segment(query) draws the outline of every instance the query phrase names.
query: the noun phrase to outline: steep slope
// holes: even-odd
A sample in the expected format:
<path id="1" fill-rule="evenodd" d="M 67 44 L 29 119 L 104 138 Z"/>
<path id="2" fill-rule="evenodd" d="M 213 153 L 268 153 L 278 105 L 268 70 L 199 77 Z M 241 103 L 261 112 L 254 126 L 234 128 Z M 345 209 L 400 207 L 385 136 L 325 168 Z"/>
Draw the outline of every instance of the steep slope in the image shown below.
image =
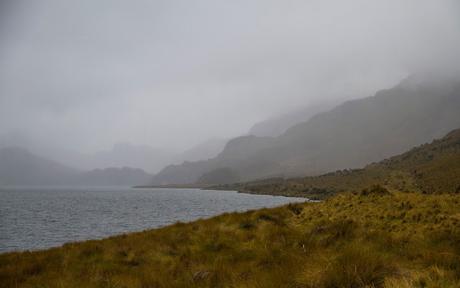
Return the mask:
<path id="1" fill-rule="evenodd" d="M 258 137 L 250 135 L 236 138 L 229 141 L 222 152 L 214 158 L 205 161 L 191 162 L 187 161 L 179 165 L 171 165 L 166 167 L 152 178 L 152 185 L 187 184 L 194 183 L 201 179 L 205 179 L 209 182 L 200 184 L 219 184 L 223 182 L 230 182 L 235 180 L 240 180 L 254 177 L 260 173 L 266 172 L 266 175 L 270 175 L 271 167 L 273 166 L 277 167 L 278 164 L 267 159 L 262 158 L 254 159 L 260 149 L 272 147 L 273 142 L 276 138 L 268 137 Z M 224 168 L 232 170 L 231 179 L 213 179 L 208 175 L 222 175 L 214 172 Z M 244 177 L 235 179 L 235 175 L 245 176 Z M 200 178 L 206 174 L 206 177 Z"/>
<path id="2" fill-rule="evenodd" d="M 282 137 L 277 155 L 282 155 L 288 175 L 295 174 L 298 170 L 313 174 L 341 169 L 361 167 L 365 164 L 383 159 L 406 151 L 412 147 L 432 140 L 441 137 L 453 129 L 460 127 L 460 78 L 455 81 L 445 79 L 441 80 L 410 78 L 394 88 L 378 92 L 374 97 L 348 102 L 329 112 L 318 115 L 305 124 L 295 126 L 288 130 Z"/>
<path id="3" fill-rule="evenodd" d="M 209 140 L 194 146 L 176 155 L 173 162 L 180 164 L 186 161 L 196 161 L 207 160 L 216 157 L 224 148 L 228 140 L 224 139 L 209 139 Z"/>
<path id="4" fill-rule="evenodd" d="M 179 184 L 194 183 L 204 174 L 216 169 L 229 168 L 244 181 L 277 176 L 288 177 L 308 175 L 317 175 L 340 169 L 361 167 L 365 165 L 406 151 L 410 148 L 443 136 L 448 132 L 460 126 L 460 78 L 422 75 L 408 78 L 395 87 L 377 92 L 375 96 L 347 102 L 330 111 L 316 115 L 306 122 L 295 125 L 278 137 L 267 137 L 245 136 L 229 141 L 222 153 L 210 160 L 167 167 L 153 178 L 153 184 Z"/>
<path id="5" fill-rule="evenodd" d="M 299 123 L 305 122 L 315 115 L 329 110 L 333 108 L 339 103 L 336 101 L 324 101 L 319 103 L 313 104 L 280 116 L 276 117 L 257 123 L 250 128 L 248 134 L 260 137 L 276 137 L 281 135 L 289 128 Z"/>
<path id="6" fill-rule="evenodd" d="M 362 169 L 348 170 L 341 170 L 320 176 L 289 179 L 270 179 L 246 183 L 223 186 L 221 188 L 243 191 L 252 193 L 315 197 L 323 198 L 330 195 L 344 191 L 359 191 L 373 185 L 381 185 L 391 190 L 421 192 L 430 194 L 453 193 L 460 193 L 460 129 L 451 132 L 441 139 L 420 146 L 400 155 L 369 165 Z"/>

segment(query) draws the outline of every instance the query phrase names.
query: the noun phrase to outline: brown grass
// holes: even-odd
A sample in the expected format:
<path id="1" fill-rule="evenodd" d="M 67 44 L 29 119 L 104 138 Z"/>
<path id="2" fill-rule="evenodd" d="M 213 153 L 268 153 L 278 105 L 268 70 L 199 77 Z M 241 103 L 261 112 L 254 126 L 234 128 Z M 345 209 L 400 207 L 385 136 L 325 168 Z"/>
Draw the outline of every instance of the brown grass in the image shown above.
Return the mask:
<path id="1" fill-rule="evenodd" d="M 0 287 L 255 287 L 460 287 L 460 195 L 425 195 L 413 193 L 369 193 L 362 195 L 349 193 L 336 196 L 321 203 L 292 204 L 278 208 L 227 214 L 186 224 L 180 223 L 165 228 L 109 238 L 102 240 L 67 244 L 62 247 L 39 252 L 10 253 L 0 255 Z"/>

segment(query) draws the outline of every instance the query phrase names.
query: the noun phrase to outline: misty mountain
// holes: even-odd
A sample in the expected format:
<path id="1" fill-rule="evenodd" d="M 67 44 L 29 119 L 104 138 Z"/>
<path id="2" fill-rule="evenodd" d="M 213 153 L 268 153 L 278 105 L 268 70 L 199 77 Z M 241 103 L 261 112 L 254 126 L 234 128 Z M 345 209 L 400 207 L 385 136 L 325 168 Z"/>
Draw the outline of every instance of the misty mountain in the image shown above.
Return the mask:
<path id="1" fill-rule="evenodd" d="M 224 150 L 216 157 L 210 160 L 167 167 L 153 177 L 153 184 L 178 184 L 193 183 L 199 180 L 201 176 L 215 170 L 224 168 L 232 170 L 232 175 L 240 175 L 239 181 L 278 176 L 293 176 L 316 175 L 340 169 L 361 167 L 367 164 L 401 153 L 410 148 L 432 140 L 460 126 L 460 78 L 441 77 L 430 75 L 417 75 L 406 79 L 391 89 L 381 90 L 371 97 L 346 102 L 329 111 L 315 115 L 310 120 L 295 125 L 278 137 L 267 137 L 245 136 L 234 139 L 228 142 Z M 207 177 L 209 184 L 215 182 Z M 226 182 L 219 178 L 219 182 Z"/>
<path id="2" fill-rule="evenodd" d="M 86 165 L 85 170 L 111 167 L 136 167 L 151 173 L 156 173 L 166 166 L 175 163 L 182 163 L 185 161 L 193 161 L 206 160 L 217 156 L 224 148 L 226 140 L 220 139 L 211 139 L 190 148 L 182 152 L 164 148 L 155 148 L 145 145 L 135 145 L 128 143 L 121 143 L 115 144 L 111 150 L 103 151 L 90 155 L 85 155 Z"/>
<path id="3" fill-rule="evenodd" d="M 213 171 L 204 174 L 198 179 L 197 184 L 206 184 L 210 183 L 217 184 L 223 184 L 234 183 L 238 181 L 240 177 L 235 172 L 235 171 L 230 168 L 218 168 L 220 169 L 211 170 Z"/>
<path id="4" fill-rule="evenodd" d="M 141 169 L 136 169 L 127 167 L 119 168 L 115 168 L 97 169 L 86 172 L 81 171 L 42 157 L 36 155 L 23 148 L 13 147 L 0 148 L 0 185 L 32 185 L 36 186 L 49 185 L 83 185 L 106 186 L 130 186 L 139 184 L 148 183 L 152 176 Z"/>
<path id="5" fill-rule="evenodd" d="M 174 150 L 168 149 L 155 148 L 145 145 L 136 145 L 129 143 L 118 143 L 108 150 L 104 150 L 93 153 L 83 153 L 67 149 L 54 146 L 53 143 L 43 143 L 29 136 L 16 132 L 0 135 L 0 148 L 9 147 L 21 147 L 32 153 L 80 170 L 87 170 L 100 169 L 110 167 L 136 167 L 153 173 L 157 172 L 165 166 L 173 162 L 178 152 Z"/>
<path id="6" fill-rule="evenodd" d="M 225 146 L 228 140 L 224 139 L 211 139 L 204 142 L 194 146 L 174 156 L 174 163 L 181 163 L 185 161 L 194 161 L 207 160 L 216 157 L 220 153 L 221 153 Z M 165 165 L 162 167 L 163 169 Z"/>
<path id="7" fill-rule="evenodd" d="M 117 143 L 112 148 L 92 153 L 82 153 L 74 151 L 61 149 L 51 149 L 45 146 L 40 147 L 35 146 L 25 146 L 31 151 L 69 166 L 82 170 L 87 170 L 102 169 L 110 167 L 134 167 L 142 169 L 151 173 L 155 173 L 165 166 L 171 163 L 177 153 L 176 151 L 167 149 L 155 148 L 145 145 L 137 145 L 129 143 Z"/>
<path id="8" fill-rule="evenodd" d="M 289 196 L 297 196 L 323 198 L 345 191 L 352 191 L 357 192 L 375 185 L 379 185 L 394 191 L 417 192 L 427 194 L 460 193 L 460 128 L 451 132 L 442 138 L 413 148 L 405 153 L 386 159 L 377 163 L 372 163 L 361 169 L 351 169 L 339 170 L 318 176 L 293 178 L 289 179 L 275 178 L 229 185 L 222 187 L 214 187 L 260 194 L 269 194 Z"/>
<path id="9" fill-rule="evenodd" d="M 129 143 L 117 143 L 111 149 L 89 154 L 90 153 L 81 153 L 66 149 L 62 149 L 45 143 L 41 143 L 22 134 L 17 132 L 0 135 L 0 148 L 9 147 L 22 147 L 32 153 L 76 169 L 87 171 L 97 169 L 102 169 L 110 167 L 132 167 L 139 168 L 150 173 L 156 173 L 166 166 L 172 164 L 179 164 L 185 161 L 194 161 L 205 160 L 216 157 L 223 149 L 227 141 L 224 139 L 211 139 L 180 152 L 172 149 L 162 148 L 156 148 L 146 145 L 137 145 Z"/>
<path id="10" fill-rule="evenodd" d="M 177 152 L 173 150 L 167 149 L 154 148 L 146 145 L 135 145 L 128 143 L 119 143 L 114 145 L 111 150 L 98 152 L 87 156 L 88 162 L 87 169 L 103 168 L 110 167 L 133 167 L 140 168 L 146 171 L 155 173 L 165 166 L 172 162 Z"/>
<path id="11" fill-rule="evenodd" d="M 319 113 L 327 111 L 331 109 L 338 104 L 336 101 L 326 101 L 314 104 L 313 104 L 282 115 L 277 117 L 274 117 L 258 123 L 254 124 L 249 130 L 248 134 L 261 137 L 274 137 L 279 136 L 285 132 L 289 128 L 296 124 L 307 121 L 313 116 Z"/>
<path id="12" fill-rule="evenodd" d="M 13 147 L 0 148 L 0 185 L 63 185 L 73 181 L 75 176 L 79 173 L 79 171 L 56 162 L 35 155 L 23 148 Z"/>
<path id="13" fill-rule="evenodd" d="M 86 172 L 82 173 L 77 177 L 76 184 L 96 186 L 129 186 L 140 185 L 148 183 L 151 179 L 152 175 L 147 173 L 142 169 L 126 167 L 118 168 L 111 167 L 111 168 L 100 169 L 96 169 Z"/>

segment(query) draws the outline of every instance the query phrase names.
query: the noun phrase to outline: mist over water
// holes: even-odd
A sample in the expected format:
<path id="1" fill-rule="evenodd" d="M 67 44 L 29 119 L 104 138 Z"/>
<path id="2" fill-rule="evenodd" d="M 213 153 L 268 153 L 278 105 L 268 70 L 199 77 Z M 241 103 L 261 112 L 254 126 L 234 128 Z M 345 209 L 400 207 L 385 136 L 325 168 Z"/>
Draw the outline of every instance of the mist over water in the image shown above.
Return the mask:
<path id="1" fill-rule="evenodd" d="M 0 286 L 5 287 L 288 287 L 460 287 L 460 78 L 460 0 L 129 0 L 0 0 Z"/>

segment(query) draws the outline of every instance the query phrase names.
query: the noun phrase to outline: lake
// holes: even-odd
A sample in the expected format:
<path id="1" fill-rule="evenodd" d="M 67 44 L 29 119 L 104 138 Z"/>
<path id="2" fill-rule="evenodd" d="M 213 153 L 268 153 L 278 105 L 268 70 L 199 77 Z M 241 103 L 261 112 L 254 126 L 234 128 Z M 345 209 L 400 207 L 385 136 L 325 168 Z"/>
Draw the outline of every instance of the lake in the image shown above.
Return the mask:
<path id="1" fill-rule="evenodd" d="M 189 221 L 209 217 L 227 212 L 242 211 L 265 207 L 272 207 L 293 202 L 303 202 L 306 198 L 292 198 L 276 196 L 243 194 L 231 191 L 214 191 L 194 189 L 155 189 L 149 188 L 141 189 L 113 187 L 76 187 L 69 188 L 61 187 L 33 188 L 27 187 L 0 188 L 0 253 L 4 252 L 43 249 L 62 245 L 63 243 L 92 239 L 98 239 L 119 234 L 160 227 L 180 221 Z"/>

